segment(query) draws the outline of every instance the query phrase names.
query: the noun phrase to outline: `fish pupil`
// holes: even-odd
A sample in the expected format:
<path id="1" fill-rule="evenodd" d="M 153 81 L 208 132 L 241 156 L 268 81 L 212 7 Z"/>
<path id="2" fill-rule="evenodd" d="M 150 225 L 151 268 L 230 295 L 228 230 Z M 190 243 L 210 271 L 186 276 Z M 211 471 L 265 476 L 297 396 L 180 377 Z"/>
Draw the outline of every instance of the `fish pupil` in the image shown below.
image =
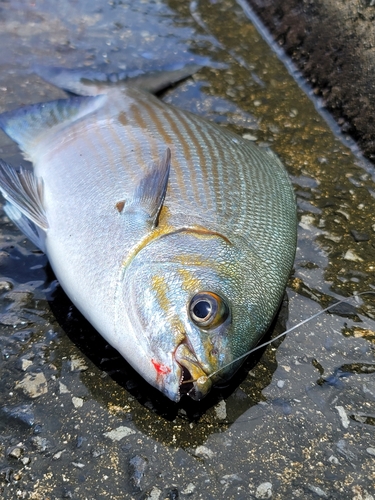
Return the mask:
<path id="1" fill-rule="evenodd" d="M 212 309 L 211 304 L 207 301 L 202 300 L 198 302 L 194 305 L 193 312 L 196 317 L 201 319 L 205 319 L 206 317 L 210 315 Z"/>

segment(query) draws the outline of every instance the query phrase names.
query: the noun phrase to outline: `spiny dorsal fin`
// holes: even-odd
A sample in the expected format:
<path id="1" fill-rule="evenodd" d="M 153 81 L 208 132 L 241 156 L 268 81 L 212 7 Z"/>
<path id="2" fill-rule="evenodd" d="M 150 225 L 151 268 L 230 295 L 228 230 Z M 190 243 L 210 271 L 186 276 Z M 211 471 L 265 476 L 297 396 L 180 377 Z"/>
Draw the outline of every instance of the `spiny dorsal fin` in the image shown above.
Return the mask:
<path id="1" fill-rule="evenodd" d="M 37 104 L 29 106 L 13 111 L 5 113 L 0 115 L 0 128 L 12 139 L 20 146 L 21 150 L 25 153 L 25 157 L 32 160 L 32 152 L 36 147 L 39 140 L 56 127 L 61 126 L 68 122 L 72 123 L 98 109 L 106 97 L 104 96 L 98 96 L 96 97 L 75 97 L 68 99 L 62 99 L 50 102 Z"/>
<path id="2" fill-rule="evenodd" d="M 43 206 L 43 182 L 41 178 L 37 178 L 32 171 L 21 167 L 17 170 L 0 159 L 0 189 L 5 199 L 15 206 L 18 210 L 35 224 L 45 230 L 48 228 L 48 223 Z"/>
<path id="3" fill-rule="evenodd" d="M 148 173 L 141 180 L 136 188 L 133 198 L 124 204 L 121 201 L 116 204 L 117 209 L 124 214 L 135 214 L 146 218 L 147 223 L 153 228 L 157 226 L 158 221 L 158 217 L 164 201 L 167 189 L 170 170 L 171 152 L 168 147 L 165 152 L 158 161 L 153 163 Z M 121 211 L 118 207 L 122 207 Z"/>

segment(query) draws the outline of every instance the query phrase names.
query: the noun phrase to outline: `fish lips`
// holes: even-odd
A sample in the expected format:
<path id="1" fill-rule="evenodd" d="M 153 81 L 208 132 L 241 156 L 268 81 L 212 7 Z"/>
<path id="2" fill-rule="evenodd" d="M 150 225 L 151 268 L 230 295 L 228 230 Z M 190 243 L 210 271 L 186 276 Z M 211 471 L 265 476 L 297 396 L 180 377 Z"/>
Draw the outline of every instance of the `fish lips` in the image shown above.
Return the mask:
<path id="1" fill-rule="evenodd" d="M 177 348 L 174 354 L 175 361 L 176 361 L 181 369 L 180 382 L 180 395 L 186 394 L 194 400 L 199 401 L 205 397 L 210 392 L 212 385 L 212 381 L 202 367 L 196 356 L 186 343 L 181 343 Z"/>

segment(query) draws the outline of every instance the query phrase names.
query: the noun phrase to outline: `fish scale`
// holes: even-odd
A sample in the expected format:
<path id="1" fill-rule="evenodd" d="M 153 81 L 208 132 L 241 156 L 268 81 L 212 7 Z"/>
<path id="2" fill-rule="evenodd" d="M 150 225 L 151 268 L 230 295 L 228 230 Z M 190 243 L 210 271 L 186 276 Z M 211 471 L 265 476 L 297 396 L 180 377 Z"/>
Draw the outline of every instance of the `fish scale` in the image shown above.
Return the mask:
<path id="1" fill-rule="evenodd" d="M 296 211 L 294 194 L 286 172 L 279 159 L 271 152 L 260 148 L 225 129 L 160 101 L 149 93 L 189 75 L 188 70 L 142 78 L 109 84 L 75 80 L 69 88 L 69 75 L 59 71 L 47 73 L 48 80 L 85 95 L 29 107 L 0 116 L 0 125 L 33 163 L 33 173 L 27 174 L 0 161 L 0 188 L 7 201 L 5 211 L 27 236 L 46 253 L 58 280 L 73 302 L 100 333 L 153 385 L 175 402 L 181 397 L 181 388 L 196 400 L 204 397 L 214 383 L 230 378 L 241 363 L 236 359 L 255 345 L 266 331 L 279 306 L 294 258 L 296 239 Z"/>

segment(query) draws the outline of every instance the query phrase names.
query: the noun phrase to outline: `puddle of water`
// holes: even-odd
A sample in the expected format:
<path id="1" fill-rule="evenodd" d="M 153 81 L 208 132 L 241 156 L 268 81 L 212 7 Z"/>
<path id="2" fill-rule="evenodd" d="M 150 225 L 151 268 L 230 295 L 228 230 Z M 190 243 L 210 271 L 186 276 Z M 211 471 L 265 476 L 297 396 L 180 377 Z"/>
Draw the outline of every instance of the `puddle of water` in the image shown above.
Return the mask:
<path id="1" fill-rule="evenodd" d="M 365 296 L 292 332 L 278 347 L 272 346 L 250 359 L 235 381 L 200 404 L 188 400 L 176 406 L 148 386 L 84 320 L 61 291 L 45 259 L 2 215 L 0 221 L 0 351 L 0 491 L 3 498 L 214 498 L 365 498 L 373 492 L 375 390 L 374 368 L 375 300 Z M 262 145 L 269 145 L 281 156 L 295 185 L 300 221 L 296 262 L 285 305 L 269 335 L 277 335 L 286 325 L 291 326 L 328 305 L 333 299 L 374 287 L 375 188 L 372 167 L 359 161 L 330 131 L 324 121 L 233 0 L 110 2 L 61 1 L 51 9 L 49 2 L 0 2 L 0 69 L 0 110 L 9 110 L 24 104 L 61 97 L 65 94 L 43 82 L 30 71 L 34 65 L 120 69 L 151 68 L 160 63 L 207 61 L 206 66 L 190 79 L 163 94 L 163 100 L 207 117 Z M 15 147 L 3 134 L 0 138 L 0 156 L 15 164 L 23 161 Z"/>

